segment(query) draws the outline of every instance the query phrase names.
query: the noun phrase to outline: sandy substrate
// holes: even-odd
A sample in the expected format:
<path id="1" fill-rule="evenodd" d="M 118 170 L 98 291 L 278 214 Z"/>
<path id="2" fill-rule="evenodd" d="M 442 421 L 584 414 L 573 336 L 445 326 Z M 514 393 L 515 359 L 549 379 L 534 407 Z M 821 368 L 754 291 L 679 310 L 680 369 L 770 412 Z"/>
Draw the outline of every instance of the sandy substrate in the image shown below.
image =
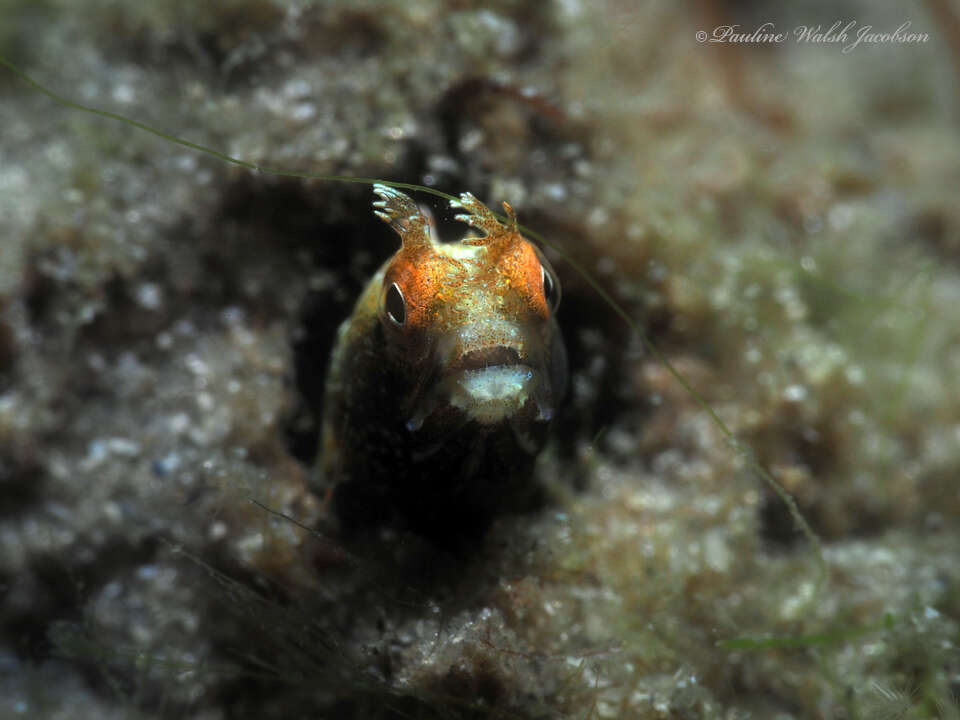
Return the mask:
<path id="1" fill-rule="evenodd" d="M 550 499 L 536 512 L 502 517 L 468 552 L 452 555 L 397 530 L 344 543 L 331 529 L 321 495 L 310 490 L 323 378 L 333 335 L 369 274 L 395 249 L 396 237 L 372 215 L 370 186 L 292 179 L 251 172 L 111 120 L 67 110 L 0 70 L 0 718 L 842 718 L 959 717 L 960 666 L 960 85 L 946 27 L 921 4 L 907 10 L 855 2 L 787 11 L 757 3 L 634 8 L 632 3 L 216 1 L 212 3 L 0 0 L 0 52 L 57 92 L 264 166 L 419 183 L 514 205 L 521 219 L 589 270 L 710 406 L 711 416 L 571 266 L 549 250 L 564 288 L 559 317 L 571 358 L 570 394 L 536 472 Z M 847 53 L 840 42 L 697 43 L 695 32 L 725 24 L 828 27 L 838 19 L 891 32 L 908 19 L 928 42 L 865 42 Z M 806 539 L 754 463 L 790 492 L 823 548 Z M 441 200 L 422 195 L 444 232 L 450 218 Z"/>

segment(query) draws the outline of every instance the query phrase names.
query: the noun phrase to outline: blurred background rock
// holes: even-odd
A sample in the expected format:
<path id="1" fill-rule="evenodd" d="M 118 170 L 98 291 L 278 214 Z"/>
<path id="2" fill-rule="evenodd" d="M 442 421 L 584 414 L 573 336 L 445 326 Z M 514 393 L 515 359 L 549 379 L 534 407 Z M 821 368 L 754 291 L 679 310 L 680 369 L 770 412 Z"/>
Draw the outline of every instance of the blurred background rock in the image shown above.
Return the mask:
<path id="1" fill-rule="evenodd" d="M 0 0 L 0 52 L 57 92 L 265 166 L 414 182 L 512 204 L 522 218 L 592 272 L 796 501 L 822 542 L 829 582 L 817 593 L 818 561 L 782 503 L 729 445 L 707 415 L 568 264 L 556 263 L 565 288 L 560 317 L 572 360 L 572 390 L 538 474 L 552 498 L 538 514 L 502 518 L 470 557 L 450 557 L 403 535 L 352 548 L 307 532 L 264 506 L 314 527 L 324 510 L 309 488 L 327 351 L 359 288 L 397 241 L 370 213 L 370 187 L 254 174 L 115 122 L 66 110 L 3 71 L 0 87 L 0 717 L 46 718 L 498 717 L 783 718 L 959 717 L 960 682 L 960 133 L 960 5 L 946 0 L 901 4 L 719 2 L 415 2 Z M 928 42 L 863 44 L 847 54 L 838 43 L 700 44 L 694 34 L 723 24 L 829 27 L 836 19 L 890 33 L 907 20 Z"/>

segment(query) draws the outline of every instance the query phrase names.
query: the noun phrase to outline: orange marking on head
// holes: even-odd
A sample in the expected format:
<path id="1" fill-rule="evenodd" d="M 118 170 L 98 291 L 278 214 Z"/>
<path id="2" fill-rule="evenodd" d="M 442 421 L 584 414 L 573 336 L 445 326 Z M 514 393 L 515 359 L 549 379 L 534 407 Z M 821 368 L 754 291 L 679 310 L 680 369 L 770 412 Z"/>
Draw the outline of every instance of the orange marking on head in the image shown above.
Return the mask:
<path id="1" fill-rule="evenodd" d="M 385 290 L 396 282 L 403 295 L 406 305 L 406 316 L 404 327 L 405 333 L 415 333 L 427 331 L 437 325 L 447 295 L 454 292 L 462 271 L 456 261 L 439 253 L 431 246 L 418 246 L 413 248 L 403 247 L 395 255 L 386 272 L 383 285 Z"/>
<path id="2" fill-rule="evenodd" d="M 410 199 L 398 192 L 377 187 L 379 213 L 401 236 L 403 244 L 385 268 L 379 302 L 379 314 L 386 332 L 412 363 L 427 357 L 434 342 L 443 341 L 448 360 L 475 350 L 498 346 L 515 348 L 524 358 L 529 350 L 525 344 L 540 342 L 548 330 L 553 301 L 545 296 L 544 275 L 551 272 L 536 247 L 519 234 L 513 209 L 504 203 L 508 222 L 502 222 L 472 195 L 465 193 L 451 205 L 467 212 L 456 217 L 483 232 L 483 236 L 463 238 L 460 243 L 435 243 L 429 238 L 424 217 Z"/>
<path id="3" fill-rule="evenodd" d="M 481 239 L 489 258 L 489 273 L 495 273 L 496 277 L 491 278 L 502 288 L 504 300 L 510 305 L 506 310 L 521 318 L 530 314 L 543 319 L 549 318 L 549 309 L 544 295 L 542 261 L 534 246 L 516 231 L 505 226 L 501 231 Z"/>

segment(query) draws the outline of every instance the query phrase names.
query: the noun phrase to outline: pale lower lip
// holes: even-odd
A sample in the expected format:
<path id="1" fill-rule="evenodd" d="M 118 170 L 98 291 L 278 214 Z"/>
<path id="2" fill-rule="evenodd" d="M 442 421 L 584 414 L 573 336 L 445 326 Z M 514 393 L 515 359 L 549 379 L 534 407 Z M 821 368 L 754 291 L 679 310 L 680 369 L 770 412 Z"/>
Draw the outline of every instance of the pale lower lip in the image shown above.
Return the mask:
<path id="1" fill-rule="evenodd" d="M 527 402 L 534 375 L 532 368 L 525 365 L 511 365 L 507 366 L 493 366 L 477 370 L 464 371 L 455 377 L 451 390 L 450 403 L 464 411 L 480 423 L 488 424 L 498 422 L 515 414 Z"/>

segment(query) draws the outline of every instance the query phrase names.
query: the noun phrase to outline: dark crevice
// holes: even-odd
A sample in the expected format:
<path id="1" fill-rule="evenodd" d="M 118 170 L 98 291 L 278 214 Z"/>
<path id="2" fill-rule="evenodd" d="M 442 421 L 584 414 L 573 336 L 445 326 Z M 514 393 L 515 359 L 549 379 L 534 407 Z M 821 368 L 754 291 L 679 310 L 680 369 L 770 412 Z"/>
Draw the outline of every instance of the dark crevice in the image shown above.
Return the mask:
<path id="1" fill-rule="evenodd" d="M 319 281 L 306 295 L 301 305 L 293 334 L 294 382 L 300 400 L 285 427 L 288 448 L 295 457 L 306 464 L 312 464 L 317 452 L 319 424 L 323 403 L 323 389 L 329 357 L 338 326 L 349 314 L 366 281 L 386 258 L 396 250 L 399 241 L 395 234 L 374 216 L 371 209 L 372 195 L 366 187 L 360 192 L 353 192 L 345 199 L 340 213 L 322 215 L 329 221 L 314 226 L 310 233 L 310 249 L 305 273 L 315 273 Z"/>

